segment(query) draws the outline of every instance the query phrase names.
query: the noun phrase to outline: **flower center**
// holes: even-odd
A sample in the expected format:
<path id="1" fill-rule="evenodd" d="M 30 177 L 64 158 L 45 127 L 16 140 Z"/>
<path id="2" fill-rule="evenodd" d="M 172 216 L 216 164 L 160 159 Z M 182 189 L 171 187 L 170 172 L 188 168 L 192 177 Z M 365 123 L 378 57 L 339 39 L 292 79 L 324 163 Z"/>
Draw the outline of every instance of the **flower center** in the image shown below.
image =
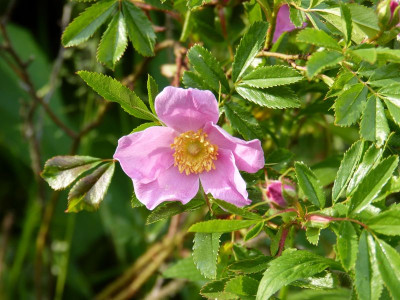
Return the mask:
<path id="1" fill-rule="evenodd" d="M 198 174 L 204 171 L 209 171 L 215 168 L 214 162 L 217 158 L 218 152 L 218 146 L 211 144 L 207 138 L 207 134 L 202 132 L 200 128 L 197 132 L 191 131 L 184 132 L 174 139 L 174 143 L 170 147 L 175 150 L 174 155 L 174 166 L 178 167 L 180 173 L 185 172 L 187 176 L 192 173 Z"/>

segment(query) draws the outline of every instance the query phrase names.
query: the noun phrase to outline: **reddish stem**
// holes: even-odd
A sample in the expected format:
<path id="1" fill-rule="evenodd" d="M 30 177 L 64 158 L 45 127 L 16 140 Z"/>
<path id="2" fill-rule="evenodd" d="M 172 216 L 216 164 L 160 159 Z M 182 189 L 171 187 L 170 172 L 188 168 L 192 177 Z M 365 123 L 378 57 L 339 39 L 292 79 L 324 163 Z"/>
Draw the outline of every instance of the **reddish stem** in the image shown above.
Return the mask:
<path id="1" fill-rule="evenodd" d="M 287 227 L 285 227 L 282 232 L 282 233 L 279 243 L 279 249 L 277 255 L 276 255 L 277 257 L 281 255 L 283 251 L 285 243 L 287 237 L 289 232 L 289 228 Z"/>

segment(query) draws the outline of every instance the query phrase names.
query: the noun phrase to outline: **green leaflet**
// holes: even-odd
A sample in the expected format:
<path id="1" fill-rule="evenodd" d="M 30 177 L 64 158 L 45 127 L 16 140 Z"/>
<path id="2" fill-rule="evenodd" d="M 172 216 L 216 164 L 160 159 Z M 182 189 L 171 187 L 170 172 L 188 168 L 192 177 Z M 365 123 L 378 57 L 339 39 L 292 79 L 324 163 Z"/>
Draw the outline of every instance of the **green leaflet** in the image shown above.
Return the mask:
<path id="1" fill-rule="evenodd" d="M 186 279 L 190 281 L 205 281 L 206 279 L 195 266 L 193 259 L 191 256 L 190 256 L 176 262 L 176 263 L 171 266 L 170 266 L 162 273 L 163 277 L 168 278 L 177 278 Z"/>
<path id="2" fill-rule="evenodd" d="M 380 99 L 372 95 L 367 102 L 366 106 L 364 110 L 362 120 L 360 124 L 360 134 L 364 139 L 369 141 L 376 142 L 378 146 L 382 146 L 387 138 L 390 132 L 389 126 L 386 118 L 384 108 Z"/>
<path id="3" fill-rule="evenodd" d="M 334 203 L 337 201 L 345 189 L 362 156 L 364 144 L 361 140 L 352 145 L 345 153 L 336 177 L 332 191 L 332 199 Z"/>
<path id="4" fill-rule="evenodd" d="M 144 130 L 150 127 L 156 126 L 160 126 L 160 123 L 158 122 L 146 122 L 148 123 L 144 123 L 138 126 L 131 131 L 131 133 L 139 132 Z"/>
<path id="5" fill-rule="evenodd" d="M 358 82 L 357 78 L 350 72 L 345 69 L 342 69 L 337 76 L 333 84 L 330 88 L 330 89 L 326 95 L 325 98 L 326 99 L 339 96 L 342 92 Z"/>
<path id="6" fill-rule="evenodd" d="M 355 3 L 347 4 L 348 9 L 349 8 L 352 19 L 352 40 L 360 44 L 364 38 L 368 37 L 374 37 L 379 31 L 378 20 L 377 16 L 375 12 L 372 8 L 366 7 Z M 319 14 L 331 24 L 339 30 L 343 30 L 343 19 L 341 15 L 341 10 L 338 6 L 334 8 L 322 9 L 315 9 Z"/>
<path id="7" fill-rule="evenodd" d="M 318 245 L 320 233 L 321 229 L 319 228 L 307 227 L 306 232 L 306 237 L 308 241 L 312 244 L 317 246 Z"/>
<path id="8" fill-rule="evenodd" d="M 295 108 L 300 106 L 300 101 L 297 96 L 292 90 L 287 87 L 273 87 L 266 89 L 259 89 L 248 86 L 243 84 L 239 84 L 236 88 L 236 91 L 244 98 L 252 102 L 264 107 L 281 109 L 286 108 Z"/>
<path id="9" fill-rule="evenodd" d="M 245 297 L 251 297 L 256 295 L 259 282 L 251 277 L 241 275 L 229 280 L 226 284 L 224 290 L 225 292 L 232 293 L 236 295 L 241 297 L 241 299 L 248 299 Z"/>
<path id="10" fill-rule="evenodd" d="M 355 286 L 358 295 L 360 299 L 370 300 L 379 299 L 383 287 L 383 283 L 378 268 L 379 261 L 378 263 L 376 256 L 375 243 L 372 236 L 368 232 L 364 230 L 361 235 L 359 241 L 357 258 L 355 268 Z"/>
<path id="11" fill-rule="evenodd" d="M 246 274 L 257 273 L 265 270 L 267 267 L 272 258 L 273 257 L 263 256 L 257 256 L 259 257 L 241 260 L 231 264 L 228 269 L 235 272 L 240 272 Z"/>
<path id="12" fill-rule="evenodd" d="M 249 227 L 254 224 L 259 223 L 259 220 L 207 220 L 209 221 L 200 222 L 195 224 L 190 227 L 188 231 L 191 232 L 214 233 L 219 233 L 230 232 L 238 230 Z"/>
<path id="13" fill-rule="evenodd" d="M 211 89 L 212 89 L 207 83 L 203 81 L 203 80 L 197 73 L 190 71 L 185 71 L 183 75 L 182 81 L 185 87 L 189 88 L 190 87 L 204 90 Z"/>
<path id="14" fill-rule="evenodd" d="M 156 114 L 156 113 L 154 105 L 155 98 L 158 94 L 159 93 L 158 86 L 156 82 L 153 77 L 152 78 L 150 74 L 148 74 L 147 87 L 148 95 L 148 99 L 151 110 L 155 116 Z"/>
<path id="15" fill-rule="evenodd" d="M 93 72 L 84 71 L 80 71 L 76 73 L 95 91 L 101 96 L 105 98 L 106 100 L 119 103 L 124 110 L 128 113 L 138 118 L 152 121 L 156 121 L 157 119 L 149 110 L 140 98 L 132 91 L 123 85 L 118 81 L 112 78 L 102 74 Z"/>
<path id="16" fill-rule="evenodd" d="M 342 2 L 341 1 L 340 7 L 340 11 L 342 19 L 342 31 L 344 35 L 347 46 L 351 44 L 352 28 L 352 18 L 350 10 L 346 4 Z"/>
<path id="17" fill-rule="evenodd" d="M 300 73 L 294 69 L 288 67 L 282 66 L 263 66 L 256 69 L 244 76 L 241 82 L 242 84 L 257 88 L 267 88 L 276 86 L 285 85 L 297 82 L 303 79 Z"/>
<path id="18" fill-rule="evenodd" d="M 400 254 L 393 248 L 382 240 L 377 240 L 376 245 L 376 255 L 378 263 L 378 267 L 382 278 L 385 285 L 389 291 L 393 299 L 400 299 L 400 288 L 399 290 L 400 282 Z"/>
<path id="19" fill-rule="evenodd" d="M 139 198 L 138 200 L 134 192 L 132 193 L 131 202 L 131 207 L 133 208 L 142 207 L 145 205 L 139 201 Z"/>
<path id="20" fill-rule="evenodd" d="M 248 231 L 244 238 L 244 241 L 247 241 L 252 239 L 259 235 L 259 234 L 262 230 L 264 226 L 264 222 L 262 221 L 257 224 L 252 228 Z"/>
<path id="21" fill-rule="evenodd" d="M 231 101 L 226 103 L 225 103 L 224 107 L 225 113 L 227 117 L 231 123 L 232 127 L 238 131 L 246 140 L 258 139 L 262 139 L 264 134 L 261 128 L 256 119 L 252 116 L 251 112 L 247 111 L 240 105 Z"/>
<path id="22" fill-rule="evenodd" d="M 400 89 L 400 85 L 399 83 L 395 83 L 388 86 L 386 86 L 382 88 L 378 91 L 380 95 L 382 95 L 384 99 L 386 105 L 394 121 L 398 124 L 400 124 L 400 92 L 399 87 Z"/>
<path id="23" fill-rule="evenodd" d="M 320 208 L 324 208 L 326 199 L 325 200 L 325 195 L 322 187 L 319 181 L 315 175 L 305 164 L 300 162 L 296 162 L 295 165 L 296 176 L 298 180 L 299 185 L 303 192 L 310 202 Z"/>
<path id="24" fill-rule="evenodd" d="M 218 204 L 221 208 L 235 215 L 241 216 L 246 219 L 256 220 L 260 220 L 263 218 L 259 215 L 248 211 L 244 208 L 240 208 L 230 203 L 217 199 L 213 199 L 213 202 Z"/>
<path id="25" fill-rule="evenodd" d="M 223 71 L 219 63 L 211 53 L 200 45 L 195 45 L 189 50 L 187 55 L 193 68 L 200 74 L 201 78 L 207 82 L 207 83 L 214 91 L 218 93 L 221 85 L 222 92 L 228 93 L 230 89 L 229 84 Z"/>
<path id="26" fill-rule="evenodd" d="M 345 222 L 341 222 L 338 233 L 337 248 L 339 255 L 340 260 L 344 268 L 348 271 L 352 269 L 356 261 L 357 256 L 358 238 L 357 234 L 352 224 L 349 222 L 343 221 Z"/>
<path id="27" fill-rule="evenodd" d="M 42 178 L 47 181 L 47 182 L 54 190 L 58 190 L 66 188 L 82 174 L 87 171 L 93 168 L 101 163 L 101 159 L 87 156 L 56 156 L 48 160 L 45 164 L 44 169 L 41 174 Z"/>
<path id="28" fill-rule="evenodd" d="M 195 198 L 184 205 L 178 201 L 166 202 L 161 205 L 157 206 L 149 215 L 147 219 L 146 224 L 151 224 L 171 217 L 186 211 L 193 211 L 198 209 L 204 206 L 204 199 Z"/>
<path id="29" fill-rule="evenodd" d="M 221 233 L 205 233 L 197 232 L 194 237 L 193 256 L 193 260 L 197 268 L 203 276 L 207 277 L 205 278 L 215 279 L 217 274 L 217 260 Z"/>
<path id="30" fill-rule="evenodd" d="M 398 164 L 398 156 L 390 156 L 381 162 L 364 177 L 356 189 L 350 201 L 349 214 L 357 213 L 363 210 L 367 205 L 371 203 L 373 199 L 377 196 L 379 192 L 391 177 L 393 172 Z"/>
<path id="31" fill-rule="evenodd" d="M 339 96 L 336 100 L 334 107 L 335 107 L 335 124 L 341 126 L 349 126 L 356 122 L 360 117 L 364 107 L 368 90 L 361 82 L 352 86 L 339 95 Z"/>
<path id="32" fill-rule="evenodd" d="M 376 148 L 375 145 L 371 145 L 365 153 L 360 164 L 358 166 L 354 173 L 347 187 L 346 196 L 351 195 L 362 179 L 366 176 L 369 171 L 379 163 L 384 150 L 384 149 L 380 148 Z"/>
<path id="33" fill-rule="evenodd" d="M 114 172 L 115 164 L 114 162 L 104 164 L 99 167 L 92 173 L 82 178 L 73 186 L 68 195 L 68 205 L 67 212 L 78 212 L 82 210 L 94 211 L 98 208 L 106 193 L 112 178 Z"/>
<path id="34" fill-rule="evenodd" d="M 150 56 L 154 55 L 154 48 L 156 37 L 151 23 L 141 9 L 137 8 L 135 5 L 128 1 L 122 1 L 122 6 L 123 14 L 125 18 L 126 26 L 129 38 L 131 41 L 134 48 L 141 54 L 145 56 Z"/>
<path id="35" fill-rule="evenodd" d="M 378 233 L 386 235 L 400 235 L 400 206 L 395 206 L 395 207 L 381 213 L 367 220 L 366 223 L 370 229 Z"/>
<path id="36" fill-rule="evenodd" d="M 400 67 L 398 64 L 390 63 L 386 65 L 378 68 L 374 70 L 374 71 L 371 75 L 368 81 L 368 84 L 375 87 L 387 87 L 391 85 L 392 84 L 399 83 L 400 81 Z"/>
<path id="37" fill-rule="evenodd" d="M 62 42 L 65 47 L 75 46 L 80 44 L 89 39 L 97 30 L 117 9 L 117 2 L 114 0 L 104 0 L 96 3 L 89 7 L 69 24 L 63 33 L 62 38 Z"/>
<path id="38" fill-rule="evenodd" d="M 290 6 L 289 9 L 290 19 L 293 24 L 297 27 L 302 27 L 303 23 L 306 21 L 304 13 L 302 11 Z"/>
<path id="39" fill-rule="evenodd" d="M 347 53 L 360 59 L 368 62 L 372 64 L 375 63 L 375 62 L 377 58 L 377 53 L 375 48 L 373 47 L 365 47 L 362 45 L 354 49 L 348 50 Z"/>
<path id="40" fill-rule="evenodd" d="M 383 61 L 387 61 L 391 62 L 400 63 L 400 50 L 398 49 L 381 48 L 377 48 L 376 51 L 377 51 L 378 59 Z"/>
<path id="41" fill-rule="evenodd" d="M 279 257 L 270 262 L 269 267 L 264 274 L 259 286 L 256 299 L 261 300 L 269 299 L 272 295 L 282 287 L 288 285 L 296 280 L 309 277 L 322 271 L 331 266 L 337 266 L 335 261 L 322 257 L 307 251 L 303 251 L 299 250 L 295 251 L 287 250 Z"/>
<path id="42" fill-rule="evenodd" d="M 343 55 L 340 53 L 332 51 L 323 51 L 319 52 L 316 52 L 310 56 L 309 60 L 307 62 L 307 71 L 308 77 L 312 78 L 320 73 L 324 70 L 329 67 L 333 67 L 344 59 Z"/>
<path id="43" fill-rule="evenodd" d="M 291 283 L 291 286 L 303 288 L 301 289 L 330 289 L 337 288 L 338 286 L 337 281 L 334 275 L 330 272 L 326 270 L 325 271 L 307 278 L 300 279 L 295 281 Z"/>
<path id="44" fill-rule="evenodd" d="M 235 294 L 229 293 L 224 291 L 225 287 L 225 285 L 229 279 L 225 278 L 223 279 L 210 282 L 203 286 L 200 292 L 200 294 L 204 297 L 208 299 L 229 300 L 234 299 L 238 299 L 238 298 Z"/>
<path id="45" fill-rule="evenodd" d="M 116 62 L 119 61 L 125 51 L 128 43 L 126 26 L 124 18 L 121 12 L 118 12 L 113 18 L 109 24 L 107 29 L 104 33 L 98 48 L 97 55 L 97 61 L 101 62 L 111 69 L 114 69 Z"/>
<path id="46" fill-rule="evenodd" d="M 245 72 L 250 65 L 252 61 L 257 54 L 260 50 L 264 43 L 265 38 L 268 27 L 268 24 L 265 22 L 257 22 L 252 24 L 247 33 L 243 36 L 237 49 L 235 55 L 234 60 L 232 66 L 232 79 L 234 82 L 238 81 Z"/>
<path id="47" fill-rule="evenodd" d="M 296 38 L 300 42 L 302 42 L 318 46 L 327 48 L 329 49 L 341 51 L 341 48 L 336 40 L 326 33 L 324 31 L 312 28 L 307 28 L 303 30 L 302 30 L 298 33 Z"/>

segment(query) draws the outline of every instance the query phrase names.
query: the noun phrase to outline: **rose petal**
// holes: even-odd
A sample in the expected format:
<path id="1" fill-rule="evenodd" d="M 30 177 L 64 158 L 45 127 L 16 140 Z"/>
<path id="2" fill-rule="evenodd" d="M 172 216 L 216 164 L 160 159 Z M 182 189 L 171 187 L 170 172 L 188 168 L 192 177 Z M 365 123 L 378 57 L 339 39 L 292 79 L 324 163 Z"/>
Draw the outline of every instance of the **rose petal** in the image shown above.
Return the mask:
<path id="1" fill-rule="evenodd" d="M 206 90 L 204 91 L 196 89 L 186 89 L 171 87 L 170 86 L 165 88 L 155 99 L 155 109 L 160 120 L 170 127 L 180 132 L 183 132 L 191 130 L 195 131 L 203 127 L 208 122 L 217 123 L 219 116 L 218 105 L 215 97 L 211 92 Z"/>
<path id="2" fill-rule="evenodd" d="M 204 128 L 204 132 L 206 132 L 211 143 L 216 144 L 219 148 L 231 150 L 233 154 L 236 162 L 237 167 L 241 170 L 246 172 L 253 173 L 264 167 L 264 156 L 260 141 L 258 140 L 245 141 L 232 136 L 220 127 L 211 123 L 207 123 Z"/>
<path id="3" fill-rule="evenodd" d="M 200 174 L 201 183 L 206 193 L 211 193 L 215 198 L 220 199 L 240 207 L 250 204 L 252 202 L 248 198 L 248 194 L 246 190 L 246 184 L 239 172 L 235 164 L 235 159 L 231 151 L 219 149 L 218 157 L 215 163 L 215 169 L 208 172 L 204 172 Z"/>
<path id="4" fill-rule="evenodd" d="M 281 35 L 285 32 L 294 30 L 296 27 L 291 23 L 290 16 L 289 7 L 288 5 L 284 5 L 280 7 L 280 8 L 277 15 L 276 25 L 273 38 L 273 42 L 275 43 Z"/>
<path id="5" fill-rule="evenodd" d="M 188 175 L 180 173 L 177 167 L 173 166 L 165 170 L 153 181 L 149 183 L 142 183 L 133 181 L 134 185 L 135 193 L 139 201 L 143 203 L 148 209 L 152 210 L 161 203 L 167 201 L 179 201 L 183 204 L 187 203 L 197 194 L 199 187 L 199 176 L 196 174 L 192 174 Z"/>
<path id="6" fill-rule="evenodd" d="M 151 182 L 164 170 L 170 167 L 174 163 L 173 152 L 171 145 L 174 141 L 174 137 L 178 134 L 172 129 L 167 127 L 155 126 L 147 128 L 143 131 L 134 133 L 120 138 L 118 142 L 118 146 L 113 158 L 119 161 L 124 172 L 135 181 L 140 181 L 144 183 Z"/>

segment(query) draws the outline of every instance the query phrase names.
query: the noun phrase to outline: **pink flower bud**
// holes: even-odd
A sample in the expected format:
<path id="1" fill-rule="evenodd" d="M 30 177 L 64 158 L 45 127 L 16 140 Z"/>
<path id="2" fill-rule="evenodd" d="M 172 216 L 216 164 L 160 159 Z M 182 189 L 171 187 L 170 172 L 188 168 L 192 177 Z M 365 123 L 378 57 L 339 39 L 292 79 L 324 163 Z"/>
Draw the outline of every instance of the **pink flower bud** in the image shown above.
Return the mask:
<path id="1" fill-rule="evenodd" d="M 273 181 L 270 181 L 268 185 L 266 190 L 266 194 L 268 198 L 273 204 L 282 207 L 288 206 L 287 205 L 286 201 L 282 194 L 282 182 L 277 180 Z M 287 191 L 295 191 L 295 190 L 292 186 L 288 185 L 284 185 L 284 189 Z"/>
<path id="2" fill-rule="evenodd" d="M 331 217 L 320 215 L 310 215 L 309 218 L 310 221 L 318 223 L 326 224 L 330 222 L 331 221 Z"/>
<path id="3" fill-rule="evenodd" d="M 397 1 L 391 1 L 390 6 L 391 14 L 393 18 L 393 14 L 395 10 L 398 6 L 399 5 Z"/>

